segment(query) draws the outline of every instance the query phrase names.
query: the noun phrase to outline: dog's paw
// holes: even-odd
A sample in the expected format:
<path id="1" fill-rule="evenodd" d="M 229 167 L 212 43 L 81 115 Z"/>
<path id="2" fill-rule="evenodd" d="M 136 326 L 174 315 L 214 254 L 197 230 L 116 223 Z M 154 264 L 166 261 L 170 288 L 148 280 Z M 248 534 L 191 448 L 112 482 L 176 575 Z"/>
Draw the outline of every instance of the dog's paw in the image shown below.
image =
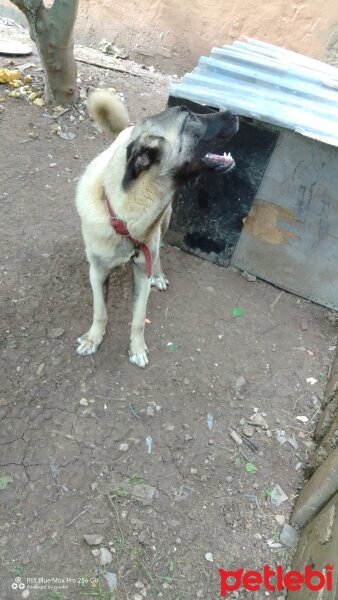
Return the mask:
<path id="1" fill-rule="evenodd" d="M 148 360 L 147 351 L 145 350 L 140 352 L 134 353 L 129 352 L 129 359 L 131 363 L 141 368 L 145 368 L 148 364 Z"/>
<path id="2" fill-rule="evenodd" d="M 162 291 L 166 290 L 169 283 L 168 279 L 166 277 L 163 273 L 160 273 L 160 274 L 152 276 L 151 281 L 151 285 L 161 291 Z"/>
<path id="3" fill-rule="evenodd" d="M 79 345 L 77 349 L 77 354 L 84 356 L 89 355 L 95 353 L 97 349 L 99 344 L 96 343 L 92 340 L 87 337 L 87 335 L 84 335 L 77 340 L 77 341 Z"/>

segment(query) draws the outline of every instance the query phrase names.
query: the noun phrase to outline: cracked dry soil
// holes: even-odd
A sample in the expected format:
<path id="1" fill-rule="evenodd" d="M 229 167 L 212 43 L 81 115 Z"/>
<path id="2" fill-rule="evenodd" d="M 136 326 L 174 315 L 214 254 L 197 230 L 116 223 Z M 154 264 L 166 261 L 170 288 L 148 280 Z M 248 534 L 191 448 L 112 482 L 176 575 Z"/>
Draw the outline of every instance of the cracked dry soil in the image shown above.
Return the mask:
<path id="1" fill-rule="evenodd" d="M 289 566 L 293 551 L 278 543 L 282 519 L 288 520 L 312 444 L 311 438 L 336 341 L 336 332 L 326 310 L 285 292 L 280 297 L 277 289 L 261 281 L 249 282 L 233 269 L 223 269 L 169 247 L 165 248 L 163 264 L 171 285 L 166 293 L 151 292 L 146 336 L 150 352 L 150 366 L 142 371 L 129 364 L 127 357 L 131 303 L 131 274 L 127 266 L 112 275 L 109 301 L 110 327 L 103 344 L 93 358 L 76 356 L 76 338 L 89 327 L 92 304 L 87 265 L 73 199 L 76 179 L 86 165 L 110 140 L 95 129 L 86 115 L 82 122 L 74 109 L 56 121 L 76 133 L 74 141 L 61 139 L 51 132 L 55 122 L 50 112 L 6 96 L 1 119 L 1 312 L 0 477 L 7 474 L 13 479 L 0 493 L 0 599 L 9 600 L 27 596 L 33 600 L 162 598 L 170 600 L 219 599 L 218 568 L 261 568 L 264 564 Z M 164 108 L 168 94 L 162 78 L 157 82 L 80 65 L 81 79 L 92 86 L 102 82 L 123 92 L 133 120 Z M 246 447 L 244 459 L 229 436 L 229 426 L 240 430 L 256 409 L 265 415 L 269 431 L 254 428 L 251 440 L 257 445 L 257 453 Z M 123 481 L 154 486 L 158 493 L 147 506 L 122 493 L 109 497 L 110 486 Z M 104 536 L 101 545 L 111 550 L 112 562 L 103 568 L 82 535 L 93 534 Z M 272 506 L 268 494 L 278 482 L 289 498 L 278 509 Z M 277 442 L 276 433 L 280 428 L 294 434 L 297 448 Z M 117 590 L 110 596 L 103 577 L 107 571 L 117 574 Z M 29 587 L 28 579 L 54 578 L 54 582 Z M 265 597 L 263 592 L 254 596 L 240 590 L 232 598 Z M 239 306 L 245 311 L 242 317 L 232 317 L 233 306 Z M 17 576 L 27 589 L 11 588 Z M 257 472 L 246 472 L 246 462 L 254 463 Z M 237 378 L 244 377 L 247 383 L 236 390 Z M 211 431 L 207 425 L 207 414 L 214 418 Z M 152 437 L 151 454 L 146 442 L 147 435 Z M 318 380 L 313 386 L 305 380 L 310 376 Z M 299 415 L 309 418 L 307 424 L 296 419 Z"/>

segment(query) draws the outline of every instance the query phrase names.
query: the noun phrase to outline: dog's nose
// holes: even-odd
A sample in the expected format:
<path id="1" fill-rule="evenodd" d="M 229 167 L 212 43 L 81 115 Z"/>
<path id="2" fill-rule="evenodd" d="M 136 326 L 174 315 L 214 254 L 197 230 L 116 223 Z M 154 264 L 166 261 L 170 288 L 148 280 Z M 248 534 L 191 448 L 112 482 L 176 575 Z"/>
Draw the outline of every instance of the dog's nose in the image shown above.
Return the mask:
<path id="1" fill-rule="evenodd" d="M 237 115 L 231 111 L 229 110 L 228 109 L 225 113 L 225 116 L 230 119 L 238 119 L 238 115 Z"/>

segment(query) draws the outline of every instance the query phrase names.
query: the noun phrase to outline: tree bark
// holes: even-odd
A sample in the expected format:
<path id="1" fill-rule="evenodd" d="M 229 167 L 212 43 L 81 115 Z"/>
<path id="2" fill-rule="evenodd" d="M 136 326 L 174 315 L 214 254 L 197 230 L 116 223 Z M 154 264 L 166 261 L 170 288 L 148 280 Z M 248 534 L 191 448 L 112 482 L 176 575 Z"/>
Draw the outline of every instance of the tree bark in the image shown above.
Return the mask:
<path id="1" fill-rule="evenodd" d="M 45 71 L 45 101 L 57 104 L 73 104 L 78 99 L 77 68 L 73 53 L 73 30 L 76 18 L 79 0 L 55 0 L 50 8 L 45 7 L 42 0 L 11 0 L 25 15 L 28 21 L 31 39 L 36 43 Z"/>

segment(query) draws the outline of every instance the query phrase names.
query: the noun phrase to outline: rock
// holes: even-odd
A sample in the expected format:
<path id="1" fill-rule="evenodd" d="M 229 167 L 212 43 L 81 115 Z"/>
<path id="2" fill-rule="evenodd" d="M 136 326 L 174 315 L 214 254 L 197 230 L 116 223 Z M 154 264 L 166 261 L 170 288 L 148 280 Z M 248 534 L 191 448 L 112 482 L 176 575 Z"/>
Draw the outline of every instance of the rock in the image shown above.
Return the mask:
<path id="1" fill-rule="evenodd" d="M 154 408 L 152 406 L 148 406 L 146 410 L 146 415 L 150 417 L 154 417 Z"/>
<path id="2" fill-rule="evenodd" d="M 135 600 L 143 600 L 143 596 L 141 594 L 137 593 L 136 593 L 133 598 Z"/>
<path id="3" fill-rule="evenodd" d="M 22 598 L 25 599 L 29 598 L 30 594 L 30 590 L 29 589 L 25 589 L 22 593 Z"/>
<path id="4" fill-rule="evenodd" d="M 238 392 L 239 391 L 245 386 L 247 382 L 245 378 L 243 376 L 239 376 L 236 381 L 235 384 L 235 388 Z"/>
<path id="5" fill-rule="evenodd" d="M 122 483 L 114 484 L 111 486 L 109 494 L 115 497 L 120 497 L 122 492 L 126 496 L 130 496 L 132 500 L 136 500 L 146 505 L 152 504 L 150 503 L 159 496 L 159 492 L 155 487 L 144 484 L 132 484 L 125 482 L 120 482 Z"/>
<path id="6" fill-rule="evenodd" d="M 251 426 L 247 424 L 244 424 L 242 428 L 242 433 L 247 437 L 252 437 L 254 433 L 255 430 L 254 427 Z"/>
<path id="7" fill-rule="evenodd" d="M 65 333 L 65 330 L 62 328 L 53 328 L 49 330 L 48 331 L 48 337 L 52 338 L 53 339 L 57 338 L 61 336 Z"/>
<path id="8" fill-rule="evenodd" d="M 213 556 L 211 552 L 207 552 L 205 555 L 205 559 L 209 562 L 213 562 L 214 558 L 213 560 Z"/>
<path id="9" fill-rule="evenodd" d="M 280 506 L 280 505 L 288 499 L 288 497 L 284 492 L 281 487 L 277 484 L 276 485 L 273 489 L 270 496 L 271 500 L 271 504 L 276 507 Z"/>
<path id="10" fill-rule="evenodd" d="M 266 430 L 268 429 L 268 425 L 262 414 L 257 412 L 250 417 L 249 421 L 255 425 L 255 426 L 259 427 L 264 430 Z"/>
<path id="11" fill-rule="evenodd" d="M 249 273 L 245 271 L 243 272 L 241 272 L 241 274 L 247 281 L 251 282 L 255 282 L 256 280 L 256 276 Z"/>
<path id="12" fill-rule="evenodd" d="M 284 515 L 278 514 L 276 516 L 275 514 L 275 519 L 279 525 L 284 525 L 285 521 L 285 519 L 286 519 Z"/>
<path id="13" fill-rule="evenodd" d="M 115 590 L 117 586 L 117 578 L 116 574 L 111 572 L 107 572 L 104 576 L 108 586 L 109 590 Z"/>
<path id="14" fill-rule="evenodd" d="M 96 558 L 98 558 L 100 554 L 100 549 L 96 548 L 91 551 L 93 556 Z"/>
<path id="15" fill-rule="evenodd" d="M 284 524 L 283 528 L 280 535 L 280 540 L 282 544 L 286 546 L 291 548 L 295 546 L 296 546 L 298 539 L 298 535 L 297 530 L 293 527 L 287 524 Z"/>
<path id="16" fill-rule="evenodd" d="M 144 583 L 142 581 L 138 580 L 135 584 L 135 588 L 137 589 L 141 589 L 145 587 Z"/>
<path id="17" fill-rule="evenodd" d="M 79 404 L 82 406 L 86 406 L 87 408 L 88 404 L 88 400 L 86 398 L 82 397 L 79 402 Z"/>
<path id="18" fill-rule="evenodd" d="M 88 545 L 97 545 L 101 544 L 103 540 L 103 536 L 102 535 L 94 534 L 86 534 L 84 535 L 83 536 L 84 540 L 86 541 Z"/>
<path id="19" fill-rule="evenodd" d="M 125 452 L 128 451 L 129 447 L 130 446 L 126 443 L 122 443 L 119 445 L 119 449 L 121 452 Z"/>
<path id="20" fill-rule="evenodd" d="M 175 428 L 175 426 L 169 423 L 165 423 L 162 428 L 168 431 L 173 431 Z"/>
<path id="21" fill-rule="evenodd" d="M 111 563 L 113 559 L 112 555 L 110 551 L 104 547 L 101 547 L 100 550 L 99 561 L 101 566 L 104 566 Z"/>

